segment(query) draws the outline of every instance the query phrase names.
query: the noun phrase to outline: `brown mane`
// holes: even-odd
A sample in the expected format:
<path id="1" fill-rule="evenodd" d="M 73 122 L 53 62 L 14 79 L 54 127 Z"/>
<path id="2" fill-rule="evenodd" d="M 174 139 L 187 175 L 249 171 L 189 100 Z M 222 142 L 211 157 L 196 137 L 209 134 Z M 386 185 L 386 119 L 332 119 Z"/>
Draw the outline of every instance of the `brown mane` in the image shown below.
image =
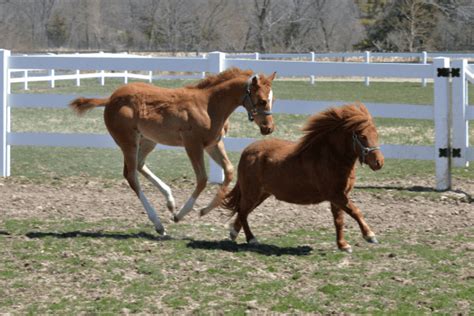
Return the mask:
<path id="1" fill-rule="evenodd" d="M 361 103 L 351 104 L 336 108 L 332 107 L 320 113 L 311 116 L 306 124 L 301 130 L 306 134 L 299 140 L 297 152 L 298 154 L 309 147 L 314 145 L 326 135 L 331 132 L 339 128 L 341 128 L 349 132 L 360 132 L 373 125 L 373 121 L 371 116 L 364 104 Z"/>
<path id="2" fill-rule="evenodd" d="M 242 70 L 238 68 L 234 67 L 215 75 L 209 75 L 197 83 L 196 84 L 188 85 L 187 88 L 191 88 L 204 89 L 214 86 L 237 77 L 244 76 L 248 77 L 253 74 L 253 70 Z"/>

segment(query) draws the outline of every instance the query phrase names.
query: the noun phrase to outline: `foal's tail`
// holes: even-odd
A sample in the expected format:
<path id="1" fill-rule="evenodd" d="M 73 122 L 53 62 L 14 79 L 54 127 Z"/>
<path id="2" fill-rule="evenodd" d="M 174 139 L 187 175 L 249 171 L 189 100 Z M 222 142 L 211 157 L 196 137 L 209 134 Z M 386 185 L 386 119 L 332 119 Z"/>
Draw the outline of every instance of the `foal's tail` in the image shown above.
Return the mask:
<path id="1" fill-rule="evenodd" d="M 241 192 L 240 187 L 238 179 L 237 182 L 233 189 L 229 192 L 226 195 L 223 200 L 221 205 L 225 208 L 229 210 L 230 210 L 229 215 L 231 218 L 234 214 L 239 212 L 240 210 Z"/>
<path id="2" fill-rule="evenodd" d="M 109 98 L 102 99 L 96 98 L 85 98 L 81 97 L 72 101 L 69 105 L 77 115 L 82 115 L 86 112 L 92 110 L 92 109 L 98 107 L 105 106 L 109 103 Z"/>

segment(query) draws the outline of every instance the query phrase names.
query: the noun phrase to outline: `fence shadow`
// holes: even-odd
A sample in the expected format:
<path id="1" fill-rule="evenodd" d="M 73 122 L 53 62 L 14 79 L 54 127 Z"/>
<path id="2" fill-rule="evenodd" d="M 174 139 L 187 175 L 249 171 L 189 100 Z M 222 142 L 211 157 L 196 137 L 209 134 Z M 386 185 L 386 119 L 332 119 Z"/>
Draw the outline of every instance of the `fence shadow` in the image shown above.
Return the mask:
<path id="1" fill-rule="evenodd" d="M 25 234 L 28 238 L 34 239 L 39 238 L 52 237 L 62 239 L 83 237 L 94 238 L 109 238 L 118 240 L 137 239 L 144 239 L 154 241 L 162 241 L 174 239 L 169 236 L 159 236 L 144 232 L 132 233 L 116 233 L 94 232 L 72 231 L 70 232 L 29 232 Z"/>
<path id="2" fill-rule="evenodd" d="M 410 192 L 421 192 L 425 193 L 432 192 L 436 193 L 451 192 L 461 194 L 465 196 L 467 204 L 468 203 L 474 203 L 474 199 L 472 195 L 469 193 L 462 190 L 458 190 L 438 191 L 432 187 L 416 186 L 407 187 L 399 186 L 392 186 L 388 185 L 382 186 L 373 186 L 369 185 L 367 186 L 361 185 L 357 186 L 356 184 L 355 188 L 360 189 L 377 189 L 390 190 Z"/>
<path id="3" fill-rule="evenodd" d="M 213 241 L 197 240 L 191 240 L 186 246 L 193 249 L 216 250 L 220 250 L 230 252 L 243 252 L 241 251 L 253 252 L 264 255 L 269 256 L 280 256 L 284 255 L 297 256 L 305 256 L 310 254 L 313 248 L 309 246 L 285 247 L 281 247 L 273 245 L 263 244 L 238 244 L 230 240 Z"/>

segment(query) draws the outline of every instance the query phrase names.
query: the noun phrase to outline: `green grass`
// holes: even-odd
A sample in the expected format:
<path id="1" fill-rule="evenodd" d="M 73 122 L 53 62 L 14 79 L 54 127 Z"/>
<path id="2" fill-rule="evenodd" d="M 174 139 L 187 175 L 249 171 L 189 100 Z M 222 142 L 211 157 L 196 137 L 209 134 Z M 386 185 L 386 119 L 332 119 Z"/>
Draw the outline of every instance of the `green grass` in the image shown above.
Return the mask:
<path id="1" fill-rule="evenodd" d="M 241 314 L 247 311 L 258 313 L 263 310 L 281 313 L 299 313 L 400 314 L 423 313 L 452 314 L 461 311 L 468 314 L 473 312 L 474 285 L 466 273 L 472 266 L 472 253 L 464 253 L 453 241 L 459 237 L 456 233 L 440 234 L 436 232 L 411 232 L 411 243 L 400 237 L 406 232 L 400 231 L 386 232 L 380 245 L 360 244 L 350 256 L 332 249 L 334 242 L 334 230 L 299 228 L 279 237 L 271 236 L 262 231 L 261 246 L 241 247 L 239 251 L 226 251 L 218 246 L 224 231 L 210 230 L 208 225 L 193 224 L 193 232 L 185 239 L 153 240 L 147 236 L 155 236 L 149 227 L 130 221 L 58 221 L 54 220 L 34 221 L 18 219 L 5 221 L 8 236 L 0 235 L 2 263 L 0 267 L 0 311 L 37 314 L 118 313 L 130 312 L 151 313 L 164 313 L 185 311 L 204 315 L 217 311 L 229 314 Z M 272 244 L 275 250 L 307 246 L 309 251 L 301 255 L 268 255 L 264 248 L 266 243 Z M 188 228 L 186 224 L 168 225 L 170 235 L 177 236 Z M 190 247 L 194 238 L 205 239 L 217 246 L 213 250 L 205 245 Z M 66 235 L 80 228 L 83 235 Z M 474 242 L 472 228 L 468 234 L 468 242 Z M 358 232 L 349 231 L 355 240 Z M 104 238 L 96 238 L 94 234 L 102 234 Z M 116 238 L 129 235 L 135 238 Z M 118 231 L 106 229 L 112 226 Z M 435 245 L 427 241 L 437 241 Z"/>

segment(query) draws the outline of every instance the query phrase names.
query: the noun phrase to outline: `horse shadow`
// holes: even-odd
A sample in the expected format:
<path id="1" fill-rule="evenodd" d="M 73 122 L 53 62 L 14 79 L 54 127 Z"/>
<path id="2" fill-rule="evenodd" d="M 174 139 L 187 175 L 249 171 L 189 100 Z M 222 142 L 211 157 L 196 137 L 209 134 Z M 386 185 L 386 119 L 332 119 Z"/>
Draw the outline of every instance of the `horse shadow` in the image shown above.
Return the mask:
<path id="1" fill-rule="evenodd" d="M 268 256 L 280 256 L 284 255 L 297 256 L 306 256 L 310 254 L 313 248 L 309 246 L 283 247 L 261 243 L 257 244 L 239 244 L 233 241 L 229 240 L 212 241 L 200 240 L 191 240 L 186 246 L 193 249 L 214 250 L 218 250 L 236 253 L 237 252 L 252 252 Z"/>
<path id="2" fill-rule="evenodd" d="M 116 233 L 96 232 L 74 231 L 68 232 L 28 232 L 25 234 L 27 238 L 34 239 L 39 239 L 48 237 L 52 237 L 60 239 L 75 238 L 81 237 L 96 238 L 107 238 L 119 240 L 138 239 L 143 239 L 153 241 L 164 241 L 174 239 L 169 236 L 160 236 L 152 234 L 146 232 L 130 233 Z"/>
<path id="3" fill-rule="evenodd" d="M 160 236 L 145 232 L 131 233 L 116 233 L 98 232 L 76 231 L 68 232 L 28 232 L 24 235 L 31 239 L 40 239 L 50 237 L 61 239 L 76 238 L 84 237 L 89 238 L 107 238 L 119 240 L 138 239 L 142 239 L 159 242 L 175 240 L 188 240 L 186 247 L 191 249 L 218 250 L 236 253 L 237 252 L 252 252 L 268 256 L 280 256 L 284 255 L 297 256 L 305 256 L 310 254 L 313 249 L 308 246 L 282 247 L 274 245 L 264 244 L 239 244 L 230 240 L 207 241 L 205 240 L 195 240 L 191 238 L 185 237 Z"/>

